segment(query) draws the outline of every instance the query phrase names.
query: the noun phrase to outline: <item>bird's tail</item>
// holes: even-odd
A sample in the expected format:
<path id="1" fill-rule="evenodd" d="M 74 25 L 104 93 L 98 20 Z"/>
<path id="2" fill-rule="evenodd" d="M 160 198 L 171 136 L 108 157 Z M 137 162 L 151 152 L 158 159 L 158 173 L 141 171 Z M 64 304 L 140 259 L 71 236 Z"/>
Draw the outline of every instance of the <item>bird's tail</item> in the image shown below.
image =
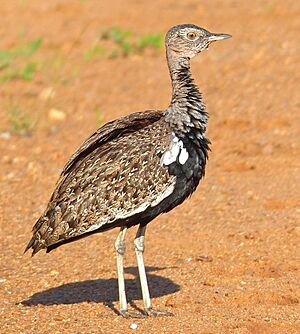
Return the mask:
<path id="1" fill-rule="evenodd" d="M 41 239 L 39 231 L 39 229 L 43 223 L 43 217 L 41 217 L 36 223 L 33 228 L 33 235 L 31 239 L 27 245 L 24 251 L 25 254 L 31 247 L 33 249 L 32 253 L 32 257 L 33 256 L 39 251 L 42 249 L 48 247 L 45 245 L 45 241 Z"/>

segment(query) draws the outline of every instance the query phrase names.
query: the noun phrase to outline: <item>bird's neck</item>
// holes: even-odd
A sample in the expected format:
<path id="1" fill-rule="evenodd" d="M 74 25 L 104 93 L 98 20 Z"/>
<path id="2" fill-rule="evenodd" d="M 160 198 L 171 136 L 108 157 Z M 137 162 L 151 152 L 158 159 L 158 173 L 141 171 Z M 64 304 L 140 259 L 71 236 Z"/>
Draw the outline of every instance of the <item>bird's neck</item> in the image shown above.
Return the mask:
<path id="1" fill-rule="evenodd" d="M 207 126 L 207 114 L 205 110 L 205 106 L 202 100 L 200 91 L 195 84 L 190 71 L 190 62 L 188 58 L 179 57 L 172 51 L 167 52 L 167 57 L 173 90 L 171 103 L 166 114 L 166 120 L 174 130 L 176 132 L 180 135 L 186 135 L 189 131 L 194 131 L 200 135 L 203 135 Z"/>

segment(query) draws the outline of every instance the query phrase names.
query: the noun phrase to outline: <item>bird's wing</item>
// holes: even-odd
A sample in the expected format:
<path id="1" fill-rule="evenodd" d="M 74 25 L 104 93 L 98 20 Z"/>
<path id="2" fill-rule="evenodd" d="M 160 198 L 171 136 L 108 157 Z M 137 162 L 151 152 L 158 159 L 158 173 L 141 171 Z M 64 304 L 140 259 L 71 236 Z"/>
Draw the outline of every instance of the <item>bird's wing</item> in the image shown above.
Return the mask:
<path id="1" fill-rule="evenodd" d="M 161 166 L 160 159 L 170 143 L 170 132 L 163 120 L 161 112 L 148 112 L 144 118 L 143 113 L 134 114 L 106 125 L 100 129 L 85 142 L 73 156 L 64 169 L 44 214 L 37 222 L 33 229 L 33 236 L 27 247 L 32 247 L 35 253 L 39 250 L 99 229 L 108 229 L 114 226 L 115 222 L 124 222 L 150 207 L 154 207 L 170 195 L 174 189 L 176 180 L 174 175 L 169 175 L 168 168 Z"/>
<path id="2" fill-rule="evenodd" d="M 139 112 L 134 113 L 129 115 L 107 123 L 99 129 L 87 139 L 71 157 L 65 166 L 61 174 L 61 176 L 65 175 L 71 171 L 78 162 L 97 148 L 113 139 L 121 136 L 126 133 L 134 132 L 159 120 L 163 115 L 163 111 L 152 110 L 151 111 Z"/>

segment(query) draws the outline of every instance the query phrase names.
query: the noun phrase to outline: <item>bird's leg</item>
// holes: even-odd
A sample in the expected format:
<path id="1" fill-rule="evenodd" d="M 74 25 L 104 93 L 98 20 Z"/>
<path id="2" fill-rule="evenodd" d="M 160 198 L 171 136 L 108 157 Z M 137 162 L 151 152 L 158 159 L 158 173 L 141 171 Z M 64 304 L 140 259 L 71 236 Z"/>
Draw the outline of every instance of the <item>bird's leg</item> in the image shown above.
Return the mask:
<path id="1" fill-rule="evenodd" d="M 127 227 L 121 227 L 119 234 L 115 242 L 115 248 L 117 259 L 118 282 L 119 296 L 119 300 L 120 306 L 119 313 L 124 317 L 144 317 L 141 315 L 128 312 L 128 308 L 125 289 L 124 270 L 123 263 L 123 259 L 125 252 L 126 248 L 125 241 L 125 237 L 127 229 Z"/>
<path id="2" fill-rule="evenodd" d="M 145 236 L 146 226 L 142 226 L 140 225 L 137 232 L 136 237 L 134 241 L 135 252 L 136 254 L 140 279 L 145 314 L 149 316 L 159 316 L 163 315 L 168 316 L 173 315 L 172 313 L 161 311 L 156 310 L 152 309 L 152 306 L 149 291 L 144 263 L 143 257 L 144 247 L 144 240 Z"/>
<path id="3" fill-rule="evenodd" d="M 125 288 L 124 272 L 123 265 L 123 259 L 126 249 L 125 241 L 125 237 L 127 229 L 126 227 L 122 227 L 120 230 L 119 234 L 115 242 L 115 248 L 117 259 L 118 282 L 119 296 L 120 309 L 120 313 L 128 311 L 127 310 L 127 302 Z"/>
<path id="4" fill-rule="evenodd" d="M 137 259 L 138 267 L 142 292 L 144 306 L 145 310 L 150 309 L 152 308 L 147 279 L 145 269 L 143 257 L 144 247 L 144 240 L 145 236 L 146 226 L 139 226 L 134 243 L 135 251 Z"/>

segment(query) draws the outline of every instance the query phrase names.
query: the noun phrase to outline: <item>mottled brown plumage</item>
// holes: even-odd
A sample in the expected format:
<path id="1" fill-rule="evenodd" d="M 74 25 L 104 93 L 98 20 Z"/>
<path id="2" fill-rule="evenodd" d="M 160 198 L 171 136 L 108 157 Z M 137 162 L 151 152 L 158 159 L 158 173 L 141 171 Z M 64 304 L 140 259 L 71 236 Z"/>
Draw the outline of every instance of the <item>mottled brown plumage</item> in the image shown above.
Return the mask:
<path id="1" fill-rule="evenodd" d="M 174 183 L 175 175 L 169 175 L 168 170 L 160 165 L 160 158 L 170 143 L 170 130 L 162 117 L 162 112 L 148 112 L 150 125 L 145 120 L 145 115 L 140 119 L 141 113 L 121 119 L 116 123 L 110 123 L 110 133 L 115 130 L 119 134 L 109 141 L 103 136 L 105 132 L 100 131 L 85 143 L 81 147 L 64 169 L 45 212 L 34 227 L 33 247 L 35 252 L 42 248 L 94 231 L 95 227 L 107 230 L 113 227 L 122 225 L 121 219 L 125 219 L 140 207 L 144 209 L 153 204 L 157 198 L 158 194 L 162 194 Z M 131 126 L 135 124 L 133 132 L 127 128 L 119 133 L 119 128 L 128 122 Z M 86 148 L 90 148 L 93 143 L 97 143 L 92 153 L 86 154 Z"/>
<path id="2" fill-rule="evenodd" d="M 147 315 L 161 314 L 152 310 L 143 260 L 145 226 L 158 215 L 170 210 L 184 201 L 196 188 L 205 171 L 209 141 L 205 136 L 208 118 L 200 93 L 191 76 L 190 69 L 190 59 L 206 48 L 213 41 L 230 37 L 229 35 L 213 34 L 194 25 L 179 25 L 169 30 L 166 36 L 166 45 L 167 57 L 173 89 L 172 102 L 165 111 L 150 111 L 132 114 L 106 124 L 85 141 L 65 166 L 51 198 L 45 211 L 33 228 L 33 235 L 26 249 L 33 248 L 33 254 L 46 247 L 47 252 L 61 245 L 96 232 L 102 232 L 118 226 L 121 230 L 115 245 L 117 254 L 120 302 L 120 313 L 124 316 L 128 316 L 123 273 L 123 257 L 125 250 L 125 230 L 134 225 L 140 225 L 135 242 L 135 247 L 141 280 L 145 311 Z"/>

